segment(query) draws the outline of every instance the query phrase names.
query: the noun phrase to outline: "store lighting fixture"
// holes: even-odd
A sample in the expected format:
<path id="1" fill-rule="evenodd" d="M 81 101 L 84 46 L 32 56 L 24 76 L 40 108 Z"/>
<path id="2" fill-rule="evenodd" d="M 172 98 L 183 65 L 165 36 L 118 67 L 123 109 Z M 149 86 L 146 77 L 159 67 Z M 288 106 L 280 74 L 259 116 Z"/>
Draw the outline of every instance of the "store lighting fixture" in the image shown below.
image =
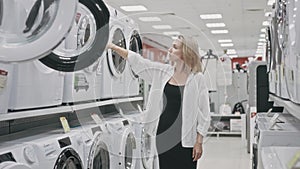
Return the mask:
<path id="1" fill-rule="evenodd" d="M 153 25 L 152 27 L 155 29 L 161 29 L 159 30 L 166 29 L 171 29 L 173 28 L 169 25 Z"/>
<path id="2" fill-rule="evenodd" d="M 226 34 L 230 31 L 226 30 L 211 30 L 211 33 L 214 34 Z"/>
<path id="3" fill-rule="evenodd" d="M 226 26 L 225 23 L 208 23 L 205 25 L 209 28 L 221 27 L 225 27 Z"/>
<path id="4" fill-rule="evenodd" d="M 270 17 L 272 14 L 272 12 L 265 12 L 265 17 Z"/>
<path id="5" fill-rule="evenodd" d="M 272 6 L 275 2 L 275 0 L 268 0 L 267 5 Z"/>
<path id="6" fill-rule="evenodd" d="M 227 53 L 228 55 L 231 54 L 236 54 L 236 50 L 234 49 L 227 49 Z"/>
<path id="7" fill-rule="evenodd" d="M 172 36 L 176 36 L 180 35 L 180 32 L 176 31 L 171 31 L 167 32 L 163 32 L 164 35 Z"/>
<path id="8" fill-rule="evenodd" d="M 239 56 L 237 55 L 227 55 L 231 58 L 237 58 Z"/>
<path id="9" fill-rule="evenodd" d="M 161 18 L 157 17 L 139 17 L 139 21 L 140 20 L 144 22 L 156 22 L 161 21 Z"/>
<path id="10" fill-rule="evenodd" d="M 222 17 L 222 15 L 220 14 L 202 14 L 201 13 L 200 18 L 205 20 L 206 19 L 221 19 Z"/>
<path id="11" fill-rule="evenodd" d="M 230 39 L 221 39 L 217 41 L 220 43 L 231 43 L 233 41 Z"/>
<path id="12" fill-rule="evenodd" d="M 269 26 L 269 21 L 265 21 L 261 24 L 264 26 Z"/>
<path id="13" fill-rule="evenodd" d="M 220 44 L 221 47 L 231 47 L 235 45 L 232 43 L 223 43 L 225 44 Z"/>
<path id="14" fill-rule="evenodd" d="M 262 42 L 259 42 L 256 44 L 260 46 L 263 45 L 265 44 Z"/>
<path id="15" fill-rule="evenodd" d="M 266 39 L 259 39 L 259 42 L 266 42 Z"/>
<path id="16" fill-rule="evenodd" d="M 120 6 L 121 9 L 127 12 L 131 12 L 142 11 L 147 11 L 147 8 L 145 6 L 141 5 L 135 5 L 131 6 Z"/>
<path id="17" fill-rule="evenodd" d="M 261 32 L 265 33 L 267 31 L 265 30 L 267 29 L 263 28 L 262 27 Z"/>
<path id="18" fill-rule="evenodd" d="M 260 34 L 261 39 L 262 38 L 265 38 L 266 35 L 264 34 Z"/>

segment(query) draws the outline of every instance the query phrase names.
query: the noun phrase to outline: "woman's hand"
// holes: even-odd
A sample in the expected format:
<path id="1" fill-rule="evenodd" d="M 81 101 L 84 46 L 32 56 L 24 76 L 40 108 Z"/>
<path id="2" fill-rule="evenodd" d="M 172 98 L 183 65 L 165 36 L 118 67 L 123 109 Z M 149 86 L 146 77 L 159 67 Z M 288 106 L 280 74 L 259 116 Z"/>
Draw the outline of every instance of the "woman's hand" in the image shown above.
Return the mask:
<path id="1" fill-rule="evenodd" d="M 193 161 L 196 161 L 201 158 L 203 152 L 202 143 L 198 143 L 196 142 L 193 148 L 193 152 L 192 155 Z"/>
<path id="2" fill-rule="evenodd" d="M 114 44 L 110 42 L 108 42 L 106 46 L 106 51 L 108 49 L 112 49 L 115 44 Z"/>

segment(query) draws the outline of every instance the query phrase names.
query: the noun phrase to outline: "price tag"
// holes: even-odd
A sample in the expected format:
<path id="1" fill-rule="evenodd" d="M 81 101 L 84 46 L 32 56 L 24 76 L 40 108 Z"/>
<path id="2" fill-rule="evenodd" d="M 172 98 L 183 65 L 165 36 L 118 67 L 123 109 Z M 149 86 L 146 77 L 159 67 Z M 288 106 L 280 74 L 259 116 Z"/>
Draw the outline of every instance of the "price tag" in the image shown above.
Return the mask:
<path id="1" fill-rule="evenodd" d="M 65 133 L 70 132 L 70 128 L 67 120 L 65 117 L 60 117 L 60 120 Z"/>
<path id="2" fill-rule="evenodd" d="M 93 113 L 92 112 L 91 116 L 93 120 L 94 120 L 96 124 L 102 124 L 103 123 L 102 119 L 97 115 L 99 114 Z"/>
<path id="3" fill-rule="evenodd" d="M 4 70 L 0 70 L 0 93 L 6 86 L 7 82 L 7 78 L 8 72 Z"/>

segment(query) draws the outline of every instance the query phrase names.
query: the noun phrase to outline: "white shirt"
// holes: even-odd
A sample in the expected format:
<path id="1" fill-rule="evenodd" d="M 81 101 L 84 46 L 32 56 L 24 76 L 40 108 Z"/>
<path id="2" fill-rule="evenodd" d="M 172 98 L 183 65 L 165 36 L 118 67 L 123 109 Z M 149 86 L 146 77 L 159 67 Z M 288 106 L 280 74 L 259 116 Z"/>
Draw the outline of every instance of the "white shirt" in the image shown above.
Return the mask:
<path id="1" fill-rule="evenodd" d="M 210 114 L 209 101 L 208 90 L 202 73 L 197 73 L 195 74 L 191 73 L 188 77 L 187 81 L 185 85 L 182 106 L 182 147 L 193 147 L 195 143 L 197 135 L 197 132 L 203 136 L 207 134 L 208 129 L 210 125 Z M 129 51 L 128 56 L 128 61 L 132 69 L 137 75 L 148 83 L 151 84 L 151 88 L 149 92 L 148 101 L 146 107 L 144 111 L 144 120 L 146 132 L 151 135 L 155 137 L 157 129 L 160 115 L 161 115 L 163 107 L 163 91 L 166 84 L 170 79 L 174 73 L 174 67 L 170 65 L 154 62 L 144 58 L 138 54 L 131 51 Z"/>

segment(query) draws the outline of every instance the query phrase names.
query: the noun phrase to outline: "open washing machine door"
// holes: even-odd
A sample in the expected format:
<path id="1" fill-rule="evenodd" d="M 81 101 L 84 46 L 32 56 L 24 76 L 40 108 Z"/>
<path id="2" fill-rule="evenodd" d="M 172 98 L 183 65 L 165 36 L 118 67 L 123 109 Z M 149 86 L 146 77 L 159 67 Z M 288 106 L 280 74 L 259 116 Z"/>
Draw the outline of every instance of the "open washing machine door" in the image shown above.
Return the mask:
<path id="1" fill-rule="evenodd" d="M 30 60 L 42 57 L 48 54 L 59 44 L 69 31 L 73 22 L 78 2 L 78 0 L 13 0 L 0 0 L 0 62 L 14 62 Z"/>
<path id="2" fill-rule="evenodd" d="M 77 10 L 75 21 L 73 21 L 73 25 L 69 34 L 61 45 L 56 48 L 52 53 L 45 57 L 39 60 L 46 65 L 58 71 L 71 72 L 83 69 L 93 64 L 102 54 L 106 47 L 107 42 L 109 38 L 109 19 L 110 15 L 108 9 L 102 0 L 79 0 L 79 4 Z"/>
<path id="3" fill-rule="evenodd" d="M 66 149 L 62 151 L 57 160 L 55 164 L 54 169 L 83 169 L 82 161 L 81 161 L 80 157 L 76 151 L 74 149 L 70 148 L 66 148 Z"/>
<path id="4" fill-rule="evenodd" d="M 124 71 L 125 70 L 126 62 L 124 58 L 123 58 L 115 52 L 110 49 L 107 51 L 107 55 L 108 59 L 107 59 L 110 71 L 112 75 L 116 77 L 120 77 Z M 112 39 L 112 43 L 116 45 L 125 49 L 127 49 L 126 45 L 126 41 L 124 33 L 121 29 L 117 27 L 113 27 L 111 30 L 113 33 Z"/>

